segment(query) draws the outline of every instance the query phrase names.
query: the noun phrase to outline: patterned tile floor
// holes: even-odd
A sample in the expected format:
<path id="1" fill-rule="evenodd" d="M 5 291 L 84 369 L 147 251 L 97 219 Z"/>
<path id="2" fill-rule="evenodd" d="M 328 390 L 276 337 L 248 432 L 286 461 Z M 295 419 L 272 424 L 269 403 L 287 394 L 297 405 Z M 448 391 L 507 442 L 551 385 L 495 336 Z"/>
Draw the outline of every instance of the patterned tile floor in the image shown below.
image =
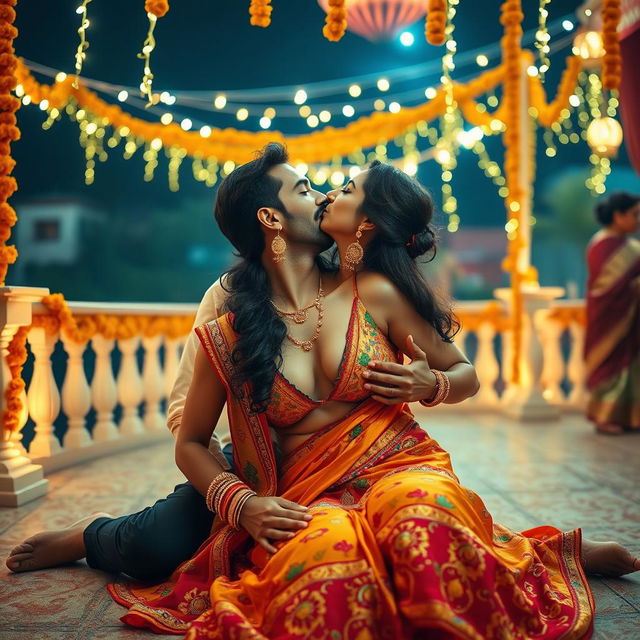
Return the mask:
<path id="1" fill-rule="evenodd" d="M 618 539 L 640 555 L 640 433 L 617 437 L 597 436 L 580 416 L 565 416 L 561 422 L 518 424 L 497 416 L 455 413 L 446 410 L 420 413 L 417 419 L 452 455 L 453 464 L 463 483 L 480 493 L 496 520 L 518 530 L 545 523 L 562 528 L 582 527 L 585 535 L 595 539 Z M 50 475 L 50 494 L 18 509 L 0 509 L 0 558 L 4 558 L 9 549 L 27 536 L 41 529 L 63 527 L 91 512 L 104 510 L 118 515 L 137 510 L 169 492 L 182 476 L 174 466 L 170 441 L 152 447 L 105 459 Z M 118 620 L 123 610 L 112 602 L 103 586 L 114 578 L 88 568 L 84 562 L 61 569 L 18 575 L 9 574 L 2 563 L 0 570 L 0 640 L 136 640 L 154 637 L 147 633 L 124 628 Z M 623 579 L 590 579 L 597 607 L 594 637 L 600 640 L 640 640 L 640 574 Z"/>

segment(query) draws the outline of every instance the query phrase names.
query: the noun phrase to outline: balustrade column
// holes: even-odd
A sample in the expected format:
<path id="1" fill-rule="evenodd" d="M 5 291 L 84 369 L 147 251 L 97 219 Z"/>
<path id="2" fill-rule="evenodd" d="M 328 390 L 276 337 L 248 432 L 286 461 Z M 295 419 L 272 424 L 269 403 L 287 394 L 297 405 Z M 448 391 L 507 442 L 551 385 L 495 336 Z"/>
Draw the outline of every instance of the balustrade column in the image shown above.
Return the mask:
<path id="1" fill-rule="evenodd" d="M 164 369 L 165 395 L 168 401 L 176 379 L 179 364 L 180 354 L 180 346 L 183 341 L 183 338 L 170 338 L 166 337 L 164 343 L 165 347 L 164 356 Z"/>
<path id="2" fill-rule="evenodd" d="M 475 363 L 475 367 L 480 384 L 480 388 L 475 397 L 475 402 L 480 405 L 487 407 L 497 407 L 499 403 L 499 399 L 495 389 L 494 385 L 499 375 L 499 367 L 494 348 L 494 340 L 496 332 L 494 326 L 489 322 L 482 322 L 476 332 L 478 341 Z"/>
<path id="3" fill-rule="evenodd" d="M 34 356 L 34 363 L 33 376 L 27 393 L 29 408 L 29 413 L 35 424 L 35 436 L 29 447 L 29 453 L 32 458 L 39 458 L 50 457 L 62 451 L 60 444 L 54 433 L 54 422 L 60 411 L 60 394 L 53 374 L 51 356 L 59 336 L 48 335 L 44 328 L 34 327 L 29 332 L 28 337 L 31 350 Z"/>
<path id="4" fill-rule="evenodd" d="M 120 423 L 120 431 L 122 435 L 129 436 L 145 432 L 139 414 L 139 406 L 143 399 L 144 391 L 136 357 L 140 342 L 140 338 L 136 336 L 131 338 L 119 340 L 118 345 L 122 355 L 122 359 L 117 381 L 118 398 L 123 408 L 123 413 Z"/>
<path id="5" fill-rule="evenodd" d="M 162 369 L 160 364 L 159 351 L 162 344 L 162 335 L 150 337 L 142 337 L 142 343 L 144 351 L 143 374 L 142 378 L 145 404 L 144 425 L 147 430 L 160 430 L 165 428 L 166 419 L 161 410 L 160 404 L 164 395 L 164 382 Z"/>
<path id="6" fill-rule="evenodd" d="M 95 370 L 91 385 L 92 403 L 97 412 L 96 423 L 93 432 L 93 438 L 95 442 L 101 442 L 119 439 L 119 432 L 114 421 L 113 413 L 117 403 L 117 390 L 112 365 L 111 356 L 115 343 L 114 339 L 105 338 L 101 335 L 95 335 L 92 339 L 92 345 L 96 355 Z"/>
<path id="7" fill-rule="evenodd" d="M 68 355 L 66 373 L 62 389 L 62 402 L 63 410 L 68 419 L 68 429 L 64 436 L 63 441 L 64 446 L 70 448 L 77 448 L 89 445 L 92 441 L 86 426 L 86 417 L 91 407 L 91 391 L 85 373 L 83 357 L 89 341 L 84 341 L 80 343 L 72 341 L 62 333 L 61 339 Z"/>
<path id="8" fill-rule="evenodd" d="M 586 387 L 586 370 L 583 351 L 584 350 L 585 328 L 582 324 L 574 320 L 570 325 L 571 345 L 570 354 L 567 369 L 568 378 L 572 386 L 568 399 L 568 405 L 573 408 L 579 411 L 585 411 L 588 400 L 588 391 Z"/>
<path id="9" fill-rule="evenodd" d="M 565 365 L 561 347 L 561 341 L 564 330 L 563 325 L 558 320 L 553 318 L 550 311 L 544 310 L 536 317 L 536 321 L 543 352 L 543 368 L 541 378 L 544 398 L 549 402 L 555 405 L 564 405 L 565 397 L 560 385 L 565 377 Z"/>

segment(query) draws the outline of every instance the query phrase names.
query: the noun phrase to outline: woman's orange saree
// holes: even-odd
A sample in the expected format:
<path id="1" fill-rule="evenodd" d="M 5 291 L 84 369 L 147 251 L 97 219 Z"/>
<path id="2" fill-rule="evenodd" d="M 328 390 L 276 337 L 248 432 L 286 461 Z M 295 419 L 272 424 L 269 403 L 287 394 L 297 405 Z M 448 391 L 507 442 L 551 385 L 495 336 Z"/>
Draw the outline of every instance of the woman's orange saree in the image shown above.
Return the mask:
<path id="1" fill-rule="evenodd" d="M 236 472 L 261 495 L 279 495 L 309 507 L 314 519 L 290 541 L 278 544 L 278 552 L 270 557 L 243 532 L 234 530 L 218 521 L 195 557 L 178 568 L 167 583 L 154 586 L 116 584 L 109 587 L 115 600 L 129 608 L 122 621 L 162 633 L 186 634 L 188 640 L 214 639 L 397 640 L 424 638 L 506 639 L 543 638 L 590 638 L 592 631 L 593 602 L 580 562 L 580 531 L 561 532 L 549 526 L 518 533 L 494 523 L 478 495 L 461 486 L 451 467 L 449 456 L 415 421 L 406 405 L 385 406 L 370 399 L 355 407 L 349 415 L 315 435 L 276 466 L 268 425 L 262 415 L 250 415 L 246 402 L 227 395 Z M 197 330 L 220 379 L 229 381 L 234 334 L 227 315 Z"/>
<path id="2" fill-rule="evenodd" d="M 587 411 L 588 418 L 600 424 L 611 423 L 633 429 L 640 429 L 640 293 L 633 283 L 640 277 L 640 241 L 619 236 L 606 236 L 590 244 L 587 253 L 589 272 L 587 299 L 587 327 L 585 343 L 585 358 L 587 373 L 587 385 L 591 395 Z"/>

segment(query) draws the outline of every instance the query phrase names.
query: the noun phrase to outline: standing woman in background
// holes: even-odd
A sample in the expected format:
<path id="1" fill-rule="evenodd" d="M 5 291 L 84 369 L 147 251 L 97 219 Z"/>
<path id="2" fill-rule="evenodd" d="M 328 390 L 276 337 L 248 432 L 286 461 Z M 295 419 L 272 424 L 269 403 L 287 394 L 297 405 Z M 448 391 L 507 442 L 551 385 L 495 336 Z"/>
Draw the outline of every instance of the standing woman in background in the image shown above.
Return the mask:
<path id="1" fill-rule="evenodd" d="M 629 237 L 639 229 L 640 197 L 619 192 L 600 202 L 595 211 L 598 222 L 604 227 L 594 235 L 587 249 L 588 278 L 587 291 L 587 326 L 585 346 L 585 357 L 590 398 L 586 416 L 594 422 L 597 432 L 618 436 L 628 430 L 640 430 L 640 240 Z"/>

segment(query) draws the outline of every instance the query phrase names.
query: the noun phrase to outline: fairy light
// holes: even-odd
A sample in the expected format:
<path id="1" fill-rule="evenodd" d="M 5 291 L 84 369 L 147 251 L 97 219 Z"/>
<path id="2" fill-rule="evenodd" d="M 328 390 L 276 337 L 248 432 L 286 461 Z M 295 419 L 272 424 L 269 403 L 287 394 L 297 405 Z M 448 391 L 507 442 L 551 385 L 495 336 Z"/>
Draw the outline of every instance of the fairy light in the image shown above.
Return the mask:
<path id="1" fill-rule="evenodd" d="M 550 35 L 547 26 L 548 11 L 547 6 L 551 0 L 539 0 L 538 23 L 534 45 L 538 49 L 539 59 L 539 63 L 538 67 L 540 76 L 543 80 L 545 72 L 549 69 L 550 63 L 549 52 L 550 54 L 550 45 L 549 47 Z M 537 73 L 533 75 L 539 75 Z"/>
<path id="2" fill-rule="evenodd" d="M 379 91 L 384 92 L 388 91 L 390 87 L 390 83 L 388 79 L 386 78 L 379 78 L 377 82 L 377 87 Z"/>
<path id="3" fill-rule="evenodd" d="M 272 121 L 269 117 L 265 116 L 262 116 L 259 121 L 260 127 L 264 129 L 268 129 L 271 125 Z"/>
<path id="4" fill-rule="evenodd" d="M 328 123 L 331 119 L 331 115 L 330 111 L 326 110 L 322 110 L 318 115 L 320 121 L 324 123 Z"/>
<path id="5" fill-rule="evenodd" d="M 175 145 L 173 145 L 165 152 L 169 160 L 168 167 L 168 182 L 170 191 L 175 192 L 179 191 L 179 171 L 183 160 L 186 155 L 186 149 Z"/>
<path id="6" fill-rule="evenodd" d="M 144 61 L 143 70 L 143 76 L 140 87 L 142 94 L 147 96 L 148 101 L 146 107 L 152 106 L 153 102 L 152 84 L 154 76 L 151 70 L 150 63 L 151 54 L 155 48 L 156 42 L 153 34 L 157 23 L 157 16 L 152 13 L 148 12 L 147 15 L 149 22 L 149 27 L 146 39 L 143 44 L 142 51 L 136 56 Z"/>
<path id="7" fill-rule="evenodd" d="M 238 121 L 244 121 L 248 118 L 249 114 L 248 110 L 245 108 L 239 108 L 236 113 L 236 117 Z"/>
<path id="8" fill-rule="evenodd" d="M 160 119 L 160 120 L 163 125 L 169 125 L 173 120 L 173 116 L 170 112 L 166 112 L 164 113 L 163 113 Z"/>
<path id="9" fill-rule="evenodd" d="M 263 116 L 272 120 L 276 117 L 276 109 L 272 107 L 266 107 L 263 113 Z"/>
<path id="10" fill-rule="evenodd" d="M 425 91 L 425 97 L 430 100 L 436 97 L 437 93 L 437 90 L 433 87 L 428 87 Z"/>
<path id="11" fill-rule="evenodd" d="M 348 92 L 351 97 L 356 98 L 360 96 L 362 92 L 362 90 L 360 86 L 356 84 L 353 84 L 349 86 Z"/>
<path id="12" fill-rule="evenodd" d="M 67 75 L 65 72 L 61 71 L 57 73 L 55 77 L 55 81 L 58 83 L 62 83 L 63 82 L 67 79 Z"/>
<path id="13" fill-rule="evenodd" d="M 189 131 L 192 127 L 193 124 L 190 118 L 185 118 L 181 121 L 180 125 L 181 127 L 184 131 Z"/>
<path id="14" fill-rule="evenodd" d="M 215 108 L 220 110 L 224 108 L 225 107 L 227 103 L 227 99 L 225 95 L 223 94 L 219 94 L 215 97 L 214 102 L 214 106 Z"/>
<path id="15" fill-rule="evenodd" d="M 307 124 L 310 128 L 314 128 L 318 126 L 319 122 L 319 118 L 315 115 L 311 114 L 306 120 Z"/>
<path id="16" fill-rule="evenodd" d="M 77 7 L 76 11 L 81 17 L 81 24 L 77 31 L 80 38 L 80 42 L 75 55 L 75 77 L 73 83 L 74 88 L 79 88 L 78 80 L 82 70 L 83 64 L 86 58 L 86 51 L 89 46 L 89 44 L 86 38 L 86 31 L 90 25 L 90 21 L 87 17 L 87 6 L 93 0 L 83 0 L 82 4 Z"/>
<path id="17" fill-rule="evenodd" d="M 306 118 L 310 116 L 311 114 L 311 109 L 308 105 L 304 105 L 299 108 L 299 114 L 302 118 Z"/>
<path id="18" fill-rule="evenodd" d="M 205 125 L 200 128 L 199 132 L 201 137 L 206 138 L 210 137 L 212 133 L 212 129 L 209 125 Z"/>
<path id="19" fill-rule="evenodd" d="M 117 97 L 118 101 L 123 102 L 127 100 L 129 96 L 128 91 L 124 90 L 122 90 L 118 93 Z"/>
<path id="20" fill-rule="evenodd" d="M 384 100 L 379 98 L 374 101 L 374 109 L 377 111 L 381 111 L 385 109 L 386 108 L 386 104 Z"/>
<path id="21" fill-rule="evenodd" d="M 348 104 L 343 106 L 342 111 L 343 115 L 346 117 L 351 117 L 355 114 L 355 110 L 353 106 Z"/>
<path id="22" fill-rule="evenodd" d="M 159 138 L 155 138 L 150 143 L 145 150 L 143 154 L 143 158 L 145 161 L 143 180 L 146 182 L 150 182 L 154 179 L 155 171 L 158 165 L 158 152 L 162 147 L 162 142 Z"/>
<path id="23" fill-rule="evenodd" d="M 294 103 L 298 105 L 301 105 L 305 103 L 307 99 L 307 94 L 305 90 L 301 89 L 299 89 L 295 94 L 294 99 Z"/>
<path id="24" fill-rule="evenodd" d="M 401 109 L 401 105 L 399 103 L 394 101 L 390 103 L 388 108 L 391 113 L 399 113 Z"/>

